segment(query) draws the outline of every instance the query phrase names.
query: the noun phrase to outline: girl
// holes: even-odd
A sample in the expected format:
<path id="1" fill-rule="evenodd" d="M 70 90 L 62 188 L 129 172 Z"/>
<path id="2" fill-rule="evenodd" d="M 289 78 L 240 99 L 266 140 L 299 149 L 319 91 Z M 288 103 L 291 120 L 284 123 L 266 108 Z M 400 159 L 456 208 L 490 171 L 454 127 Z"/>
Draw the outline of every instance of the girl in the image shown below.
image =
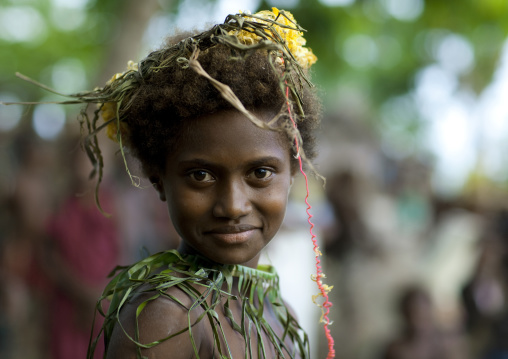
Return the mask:
<path id="1" fill-rule="evenodd" d="M 102 159 L 96 138 L 97 132 L 105 128 L 109 136 L 118 143 L 123 158 L 126 150 L 139 160 L 142 168 L 162 200 L 167 202 L 170 218 L 181 239 L 179 250 L 159 253 L 120 270 L 105 289 L 101 300 L 109 300 L 107 313 L 98 303 L 98 312 L 105 316 L 103 331 L 107 358 L 309 358 L 308 340 L 290 309 L 280 298 L 277 275 L 272 267 L 258 264 L 260 252 L 275 236 L 284 218 L 291 183 L 302 158 L 307 164 L 315 156 L 312 130 L 319 124 L 319 105 L 306 71 L 317 59 L 306 46 L 301 29 L 290 13 L 274 9 L 252 15 L 245 13 L 227 16 L 225 22 L 197 35 L 171 37 L 164 46 L 136 64 L 130 63 L 128 71 L 116 75 L 102 88 L 75 96 L 78 101 L 99 104 L 92 120 L 83 111 L 84 121 L 90 133 L 84 146 L 101 179 Z M 99 336 L 91 343 L 88 355 L 92 357 Z"/>

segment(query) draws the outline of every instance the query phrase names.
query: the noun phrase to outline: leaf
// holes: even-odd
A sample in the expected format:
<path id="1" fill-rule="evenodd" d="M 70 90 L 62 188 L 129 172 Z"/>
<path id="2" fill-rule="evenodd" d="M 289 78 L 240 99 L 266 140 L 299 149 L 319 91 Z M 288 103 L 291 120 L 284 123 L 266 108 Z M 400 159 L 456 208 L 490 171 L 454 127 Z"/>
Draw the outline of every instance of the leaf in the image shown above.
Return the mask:
<path id="1" fill-rule="evenodd" d="M 267 356 L 261 333 L 265 332 L 276 351 L 280 353 L 285 346 L 284 339 L 278 338 L 264 318 L 264 312 L 269 310 L 273 311 L 284 329 L 283 338 L 289 337 L 301 353 L 303 358 L 308 358 L 308 339 L 306 335 L 300 336 L 301 329 L 296 321 L 289 314 L 280 298 L 277 275 L 272 267 L 259 267 L 264 271 L 240 266 L 222 265 L 214 264 L 199 256 L 182 256 L 176 251 L 168 251 L 155 254 L 128 267 L 116 267 L 116 275 L 106 287 L 100 300 L 112 296 L 110 306 L 101 331 L 104 335 L 107 349 L 114 326 L 119 326 L 130 341 L 135 344 L 141 358 L 141 349 L 148 349 L 170 339 L 187 332 L 192 345 L 195 357 L 199 359 L 199 353 L 192 328 L 206 317 L 212 327 L 213 345 L 223 358 L 231 358 L 230 345 L 227 340 L 219 313 L 220 309 L 233 329 L 244 337 L 246 352 L 252 357 L 253 345 L 257 345 L 259 354 Z M 162 296 L 188 309 L 187 326 L 172 334 L 149 343 L 140 343 L 137 320 L 148 303 Z M 140 292 L 142 285 L 144 293 L 154 292 L 151 296 L 136 307 L 136 331 L 134 337 L 130 337 L 119 320 L 120 310 L 133 296 Z M 191 306 L 187 308 L 179 299 L 167 292 L 167 288 L 176 288 L 193 300 Z M 241 300 L 242 314 L 238 324 L 230 307 L 230 300 Z M 202 311 L 193 322 L 190 315 L 199 307 Z M 98 336 L 91 343 L 89 352 L 93 355 Z M 233 288 L 233 278 L 237 278 L 236 288 Z M 233 295 L 232 291 L 238 291 L 240 296 Z M 103 315 L 99 309 L 99 301 L 96 311 Z M 268 304 L 273 309 L 265 309 Z"/>
<path id="2" fill-rule="evenodd" d="M 136 312 L 136 318 L 137 320 L 142 311 L 150 301 L 152 301 L 160 297 L 160 295 L 158 292 L 157 294 L 150 298 L 144 301 L 137 307 Z"/>

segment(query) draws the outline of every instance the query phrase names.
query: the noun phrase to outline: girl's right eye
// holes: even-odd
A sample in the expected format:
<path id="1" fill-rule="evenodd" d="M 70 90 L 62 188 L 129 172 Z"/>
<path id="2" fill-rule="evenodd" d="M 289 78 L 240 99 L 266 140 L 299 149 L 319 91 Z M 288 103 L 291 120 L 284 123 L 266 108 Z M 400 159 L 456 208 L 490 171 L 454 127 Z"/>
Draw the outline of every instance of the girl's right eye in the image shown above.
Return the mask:
<path id="1" fill-rule="evenodd" d="M 198 170 L 191 172 L 189 175 L 192 180 L 199 182 L 209 182 L 213 180 L 214 180 L 214 178 L 209 172 L 202 170 Z"/>

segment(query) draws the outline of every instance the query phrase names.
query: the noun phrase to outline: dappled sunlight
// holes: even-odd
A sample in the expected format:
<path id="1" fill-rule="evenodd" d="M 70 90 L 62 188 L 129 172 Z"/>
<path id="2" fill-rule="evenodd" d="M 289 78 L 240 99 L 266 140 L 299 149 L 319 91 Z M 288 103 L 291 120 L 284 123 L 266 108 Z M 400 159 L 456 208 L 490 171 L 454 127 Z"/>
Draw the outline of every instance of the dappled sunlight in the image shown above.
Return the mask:
<path id="1" fill-rule="evenodd" d="M 17 126 L 21 119 L 24 110 L 22 105 L 14 105 L 10 106 L 0 106 L 0 118 L 2 119 L 0 122 L 0 131 L 9 131 L 13 129 Z M 5 102 L 19 102 L 20 98 L 15 95 L 15 94 L 7 92 L 2 92 L 0 95 L 0 101 Z"/>
<path id="2" fill-rule="evenodd" d="M 55 139 L 63 129 L 66 121 L 65 111 L 62 105 L 52 104 L 48 104 L 44 105 L 37 105 L 34 110 L 33 115 L 33 126 L 35 131 L 42 139 L 49 140 Z"/>
<path id="3" fill-rule="evenodd" d="M 81 92 L 88 88 L 88 81 L 83 63 L 78 58 L 64 58 L 55 63 L 51 71 L 51 76 L 52 88 L 63 94 L 69 94 Z"/>
<path id="4" fill-rule="evenodd" d="M 15 43 L 20 42 L 25 42 L 30 43 L 33 45 L 42 43 L 46 38 L 47 26 L 46 21 L 41 13 L 35 8 L 28 6 L 11 6 L 0 8 L 0 36 L 3 40 Z"/>

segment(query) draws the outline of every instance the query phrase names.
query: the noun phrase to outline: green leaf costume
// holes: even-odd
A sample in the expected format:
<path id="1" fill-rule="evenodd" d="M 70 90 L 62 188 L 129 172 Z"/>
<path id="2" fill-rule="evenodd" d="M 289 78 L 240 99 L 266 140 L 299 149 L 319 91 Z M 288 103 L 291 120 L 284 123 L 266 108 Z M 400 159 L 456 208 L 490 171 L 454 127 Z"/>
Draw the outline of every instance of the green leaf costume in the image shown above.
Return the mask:
<path id="1" fill-rule="evenodd" d="M 88 358 L 92 358 L 98 340 L 104 335 L 106 352 L 115 326 L 119 325 L 132 342 L 136 345 L 138 358 L 142 358 L 141 348 L 149 348 L 178 335 L 188 335 L 193 347 L 196 358 L 200 358 L 193 333 L 193 326 L 206 317 L 213 329 L 214 348 L 219 352 L 222 358 L 232 358 L 229 346 L 223 331 L 223 325 L 230 325 L 244 338 L 246 351 L 245 358 L 253 358 L 252 346 L 256 344 L 259 358 L 268 358 L 261 335 L 263 331 L 273 346 L 279 358 L 288 358 L 284 355 L 283 348 L 289 353 L 289 358 L 295 358 L 297 354 L 304 358 L 309 358 L 308 338 L 288 310 L 281 298 L 279 288 L 279 279 L 273 267 L 269 265 L 259 265 L 257 269 L 236 265 L 226 265 L 214 263 L 203 257 L 196 255 L 183 255 L 173 249 L 150 256 L 128 267 L 119 267 L 114 271 L 119 271 L 106 287 L 97 305 L 97 312 L 105 317 L 103 328 L 89 347 Z M 150 343 L 139 343 L 138 317 L 149 302 L 164 296 L 183 306 L 177 298 L 168 294 L 168 288 L 176 287 L 192 299 L 192 304 L 188 309 L 188 325 L 177 332 L 169 336 Z M 149 293 L 149 298 L 139 304 L 136 311 L 135 337 L 128 335 L 119 319 L 122 308 L 138 293 Z M 262 314 L 271 309 L 285 331 L 279 337 Z M 242 318 L 235 318 L 230 308 L 231 301 L 241 301 Z M 190 315 L 191 311 L 198 306 L 204 311 L 193 323 Z M 105 300 L 111 300 L 107 313 L 103 312 L 101 303 Z M 218 311 L 222 311 L 225 317 L 229 319 L 228 323 L 221 323 Z M 287 345 L 288 338 L 293 344 L 292 348 Z M 240 295 L 233 295 L 235 288 Z M 250 329 L 253 325 L 256 329 L 255 333 Z"/>

